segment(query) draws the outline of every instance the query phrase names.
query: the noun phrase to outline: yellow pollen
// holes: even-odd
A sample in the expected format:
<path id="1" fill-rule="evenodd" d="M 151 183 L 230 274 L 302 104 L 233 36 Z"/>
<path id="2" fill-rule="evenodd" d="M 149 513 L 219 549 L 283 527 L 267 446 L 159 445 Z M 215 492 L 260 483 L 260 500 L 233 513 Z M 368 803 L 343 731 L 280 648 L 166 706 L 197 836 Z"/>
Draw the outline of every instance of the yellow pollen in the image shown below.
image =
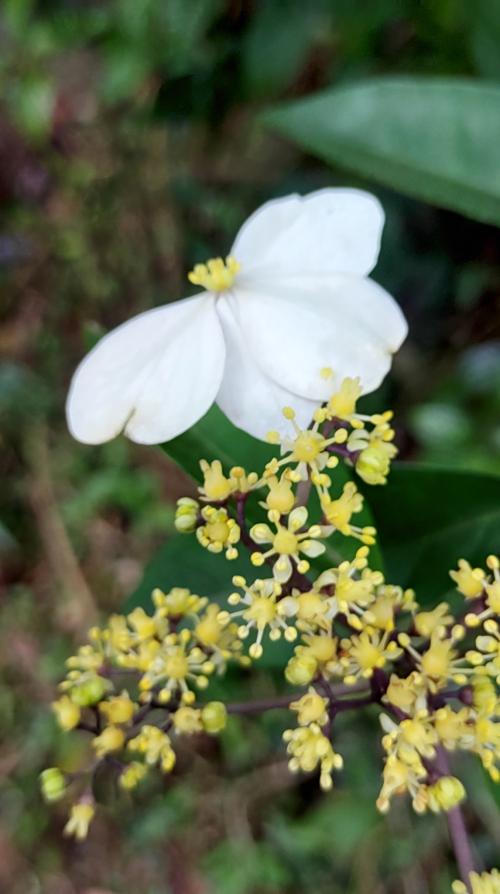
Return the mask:
<path id="1" fill-rule="evenodd" d="M 299 433 L 294 442 L 293 451 L 293 457 L 300 462 L 310 462 L 315 460 L 321 452 L 324 442 L 322 436 L 314 432 L 306 432 Z"/>
<path id="2" fill-rule="evenodd" d="M 291 555 L 298 551 L 298 541 L 296 536 L 285 528 L 281 528 L 276 535 L 273 543 L 274 549 L 278 554 Z"/>
<path id="3" fill-rule="evenodd" d="M 181 679 L 185 678 L 188 672 L 188 662 L 184 654 L 179 650 L 166 658 L 164 666 L 165 674 L 170 678 L 177 679 Z"/>
<path id="4" fill-rule="evenodd" d="M 235 278 L 241 267 L 234 257 L 228 256 L 225 262 L 221 257 L 208 260 L 206 264 L 199 264 L 195 265 L 194 269 L 188 273 L 188 278 L 191 283 L 202 287 L 211 292 L 219 293 L 227 290 L 231 288 L 234 282 Z"/>
<path id="5" fill-rule="evenodd" d="M 270 599 L 263 597 L 258 597 L 253 602 L 244 615 L 245 619 L 256 623 L 257 627 L 264 627 L 272 621 L 276 615 L 276 606 Z"/>
<path id="6" fill-rule="evenodd" d="M 229 534 L 229 527 L 226 522 L 216 521 L 217 522 L 208 523 L 205 527 L 205 531 L 206 535 L 210 541 L 225 543 Z"/>

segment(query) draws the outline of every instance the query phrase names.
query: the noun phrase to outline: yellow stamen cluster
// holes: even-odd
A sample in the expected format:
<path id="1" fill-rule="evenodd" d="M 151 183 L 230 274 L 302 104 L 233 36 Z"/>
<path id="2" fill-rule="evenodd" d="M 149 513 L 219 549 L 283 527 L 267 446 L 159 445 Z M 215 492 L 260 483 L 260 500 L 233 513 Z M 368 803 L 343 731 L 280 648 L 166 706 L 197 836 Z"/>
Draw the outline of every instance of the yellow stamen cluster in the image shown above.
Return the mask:
<path id="1" fill-rule="evenodd" d="M 196 531 L 197 537 L 201 545 L 211 552 L 218 553 L 225 551 L 226 558 L 230 560 L 238 557 L 238 551 L 235 545 L 240 541 L 240 528 L 234 519 L 229 516 L 225 508 L 216 508 L 212 506 L 205 506 L 201 511 L 201 517 L 204 523 Z"/>
<path id="2" fill-rule="evenodd" d="M 341 769 L 343 765 L 342 757 L 335 752 L 329 739 L 321 730 L 320 726 L 316 723 L 311 723 L 306 726 L 301 726 L 295 729 L 288 729 L 284 731 L 283 738 L 287 745 L 287 752 L 290 756 L 288 767 L 293 773 L 301 771 L 308 773 L 314 772 L 319 766 L 320 774 L 320 786 L 325 791 L 329 791 L 333 787 L 332 773 L 334 769 Z"/>
<path id="3" fill-rule="evenodd" d="M 221 257 L 208 260 L 205 264 L 196 264 L 192 271 L 188 272 L 188 279 L 192 284 L 200 286 L 211 292 L 218 293 L 229 290 L 233 284 L 237 274 L 240 270 L 241 266 L 234 257 L 228 256 L 225 261 Z"/>

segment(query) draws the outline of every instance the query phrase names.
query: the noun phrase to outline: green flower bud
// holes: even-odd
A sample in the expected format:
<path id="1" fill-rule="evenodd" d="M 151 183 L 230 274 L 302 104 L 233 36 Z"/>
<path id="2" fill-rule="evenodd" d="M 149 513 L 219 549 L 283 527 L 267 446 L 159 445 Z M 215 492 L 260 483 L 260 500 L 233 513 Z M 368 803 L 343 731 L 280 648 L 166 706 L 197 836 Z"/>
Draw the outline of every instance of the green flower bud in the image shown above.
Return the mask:
<path id="1" fill-rule="evenodd" d="M 42 795 L 47 802 L 55 802 L 59 800 L 64 796 L 66 789 L 66 783 L 64 775 L 59 768 L 54 767 L 44 770 L 40 775 L 40 786 Z"/>
<path id="2" fill-rule="evenodd" d="M 211 734 L 216 734 L 220 732 L 225 728 L 227 720 L 227 713 L 225 705 L 221 702 L 217 701 L 213 701 L 206 704 L 203 708 L 201 714 L 202 723 L 205 731 Z"/>
<path id="3" fill-rule="evenodd" d="M 83 682 L 79 683 L 71 689 L 71 700 L 77 705 L 81 707 L 91 706 L 97 704 L 102 698 L 109 688 L 108 680 L 96 675 L 91 677 Z"/>
<path id="4" fill-rule="evenodd" d="M 285 677 L 290 684 L 300 686 L 307 685 L 314 677 L 317 671 L 317 661 L 313 656 L 305 655 L 299 655 L 291 658 L 285 670 Z"/>
<path id="5" fill-rule="evenodd" d="M 175 517 L 175 528 L 181 533 L 191 533 L 195 531 L 199 509 L 199 505 L 197 501 L 186 497 L 178 499 Z"/>

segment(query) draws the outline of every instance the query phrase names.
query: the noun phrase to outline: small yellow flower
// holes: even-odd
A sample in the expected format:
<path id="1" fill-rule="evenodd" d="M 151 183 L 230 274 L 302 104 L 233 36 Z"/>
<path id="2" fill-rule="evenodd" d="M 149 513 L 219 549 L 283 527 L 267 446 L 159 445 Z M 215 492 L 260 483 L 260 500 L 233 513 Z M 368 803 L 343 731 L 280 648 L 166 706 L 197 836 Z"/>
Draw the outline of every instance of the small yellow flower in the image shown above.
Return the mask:
<path id="1" fill-rule="evenodd" d="M 261 505 L 269 511 L 283 515 L 289 514 L 294 507 L 295 503 L 295 495 L 293 491 L 293 484 L 286 470 L 280 478 L 274 476 L 267 478 L 265 482 L 269 489 L 266 499 Z"/>
<path id="2" fill-rule="evenodd" d="M 116 696 L 108 700 L 99 704 L 99 709 L 101 713 L 106 719 L 109 724 L 126 724 L 131 720 L 136 709 L 136 705 L 130 698 L 128 693 L 125 690 L 120 696 Z"/>
<path id="3" fill-rule="evenodd" d="M 328 700 L 319 695 L 313 687 L 310 687 L 307 693 L 297 700 L 290 703 L 290 709 L 297 712 L 297 721 L 300 726 L 306 726 L 312 723 L 316 723 L 322 726 L 328 722 Z"/>
<path id="4" fill-rule="evenodd" d="M 249 656 L 257 660 L 263 654 L 262 640 L 265 632 L 268 628 L 270 639 L 274 641 L 280 638 L 282 634 L 290 642 L 296 639 L 297 632 L 294 626 L 289 625 L 288 620 L 280 610 L 279 598 L 281 594 L 281 584 L 274 579 L 258 580 L 248 587 L 245 578 L 237 576 L 233 578 L 233 583 L 244 591 L 243 596 L 236 592 L 229 596 L 228 601 L 231 606 L 244 606 L 237 611 L 230 614 L 226 612 L 219 613 L 219 619 L 225 624 L 237 618 L 241 618 L 244 622 L 238 629 L 238 634 L 241 639 L 245 639 L 252 629 L 257 633 L 256 641 L 249 648 Z"/>
<path id="5" fill-rule="evenodd" d="M 345 673 L 344 679 L 346 683 L 354 682 L 358 677 L 365 678 L 370 678 L 376 669 L 385 667 L 386 663 L 394 660 L 401 655 L 401 650 L 394 641 L 390 640 L 388 631 L 382 634 L 378 631 L 369 632 L 364 630 L 360 635 L 354 635 L 349 639 L 343 639 L 340 644 L 344 653 L 340 661 Z"/>
<path id="6" fill-rule="evenodd" d="M 320 785 L 323 790 L 327 791 L 331 789 L 333 784 L 331 775 L 334 769 L 341 769 L 343 765 L 342 757 L 334 751 L 331 743 L 327 737 L 322 733 L 321 729 L 317 723 L 312 723 L 308 726 L 285 730 L 282 737 L 287 744 L 287 752 L 290 756 L 289 765 L 290 772 L 313 772 L 319 765 L 320 771 Z"/>
<path id="7" fill-rule="evenodd" d="M 202 499 L 211 502 L 223 502 L 230 496 L 233 490 L 233 485 L 231 481 L 223 475 L 221 461 L 215 460 L 209 464 L 206 460 L 202 459 L 200 465 L 204 478 L 204 484 L 199 489 Z"/>
<path id="8" fill-rule="evenodd" d="M 423 782 L 427 776 L 427 772 L 419 758 L 409 763 L 401 760 L 396 753 L 390 753 L 385 761 L 383 773 L 383 784 L 376 802 L 377 809 L 382 813 L 386 813 L 389 809 L 391 800 L 394 795 L 398 795 L 408 792 L 412 798 L 413 808 L 420 814 L 426 809 L 427 803 L 426 791 Z"/>
<path id="9" fill-rule="evenodd" d="M 400 678 L 396 674 L 392 674 L 390 678 L 389 685 L 383 698 L 383 700 L 393 705 L 406 713 L 412 713 L 419 708 L 424 708 L 427 703 L 427 692 L 420 675 L 413 671 L 407 678 Z"/>
<path id="10" fill-rule="evenodd" d="M 431 611 L 419 612 L 415 615 L 414 621 L 415 629 L 419 635 L 428 638 L 436 632 L 444 634 L 446 630 L 446 626 L 453 622 L 453 617 L 449 612 L 449 605 L 443 601 Z"/>
<path id="11" fill-rule="evenodd" d="M 199 541 L 206 549 L 214 553 L 219 553 L 225 550 L 226 559 L 231 560 L 237 558 L 238 552 L 234 545 L 240 541 L 240 528 L 234 519 L 230 518 L 225 508 L 216 508 L 212 506 L 206 506 L 201 512 L 202 519 L 205 523 L 197 528 L 196 534 Z"/>
<path id="12" fill-rule="evenodd" d="M 454 580 L 457 585 L 457 589 L 468 599 L 478 598 L 483 591 L 485 575 L 482 569 L 478 568 L 473 569 L 465 559 L 460 559 L 458 563 L 458 571 L 450 571 L 450 577 Z"/>
<path id="13" fill-rule="evenodd" d="M 174 587 L 166 594 L 158 588 L 153 591 L 152 596 L 153 602 L 156 608 L 164 615 L 168 617 L 178 618 L 198 612 L 207 605 L 207 599 L 192 593 L 189 589 L 178 587 Z"/>
<path id="14" fill-rule="evenodd" d="M 158 648 L 144 663 L 146 669 L 139 684 L 141 690 L 147 698 L 147 694 L 154 687 L 161 685 L 157 692 L 157 699 L 166 704 L 175 693 L 180 694 L 182 701 L 189 704 L 194 700 L 194 694 L 187 685 L 193 683 L 198 689 L 204 689 L 208 684 L 208 676 L 214 671 L 215 667 L 200 647 L 192 642 L 192 633 L 187 629 L 183 629 L 177 634 L 169 634 L 163 641 Z"/>
<path id="15" fill-rule="evenodd" d="M 172 748 L 168 735 L 163 731 L 157 727 L 147 724 L 142 727 L 140 734 L 128 742 L 128 749 L 142 754 L 144 760 L 147 765 L 152 766 L 159 764 L 162 771 L 166 773 L 170 772 L 173 768 L 175 764 L 175 753 Z"/>
<path id="16" fill-rule="evenodd" d="M 146 775 L 148 771 L 147 766 L 143 763 L 137 761 L 133 761 L 124 768 L 119 778 L 119 784 L 123 789 L 128 790 L 135 788 Z"/>
<path id="17" fill-rule="evenodd" d="M 77 726 L 80 720 L 81 712 L 80 707 L 74 703 L 69 696 L 63 695 L 59 700 L 52 702 L 52 708 L 56 716 L 57 722 L 61 729 L 65 731 L 69 731 Z"/>
<path id="18" fill-rule="evenodd" d="M 336 499 L 332 500 L 328 492 L 324 489 L 321 500 L 321 506 L 327 522 L 334 529 L 346 536 L 356 537 L 369 546 L 375 543 L 375 530 L 372 526 L 359 527 L 351 523 L 352 516 L 363 509 L 363 498 L 353 482 L 347 482 L 344 486 L 342 495 Z"/>
<path id="19" fill-rule="evenodd" d="M 463 708 L 457 711 L 453 710 L 448 704 L 438 709 L 433 715 L 433 722 L 436 733 L 441 743 L 450 751 L 460 748 L 465 747 L 470 739 L 470 712 L 468 708 Z"/>
<path id="20" fill-rule="evenodd" d="M 79 841 L 83 840 L 87 837 L 90 824 L 95 814 L 95 808 L 93 803 L 89 800 L 83 800 L 72 806 L 69 819 L 64 828 L 64 834 L 69 837 L 73 836 Z"/>
<path id="21" fill-rule="evenodd" d="M 372 437 L 368 446 L 361 451 L 355 463 L 355 468 L 358 475 L 369 485 L 382 485 L 386 484 L 391 462 L 398 452 L 394 444 L 383 440 L 379 438 Z"/>
<path id="22" fill-rule="evenodd" d="M 309 474 L 313 484 L 317 486 L 329 485 L 329 477 L 322 472 L 326 468 L 335 468 L 338 464 L 338 459 L 328 451 L 331 446 L 345 441 L 347 437 L 346 429 L 339 429 L 330 436 L 323 435 L 319 428 L 326 418 L 326 411 L 318 408 L 314 416 L 314 422 L 311 428 L 301 429 L 296 422 L 294 409 L 287 407 L 283 409 L 283 416 L 293 425 L 294 435 L 281 437 L 278 432 L 273 431 L 268 433 L 268 440 L 272 443 L 281 444 L 281 451 L 284 455 L 280 460 L 274 459 L 266 466 L 265 477 L 276 476 L 277 471 L 284 465 L 294 464 L 294 469 L 288 471 L 289 479 L 295 482 L 306 480 Z"/>
<path id="23" fill-rule="evenodd" d="M 123 746 L 125 742 L 125 735 L 122 729 L 116 726 L 109 726 L 104 729 L 102 733 L 93 739 L 92 744 L 98 758 L 102 758 L 112 752 L 120 750 Z"/>
<path id="24" fill-rule="evenodd" d="M 356 411 L 356 403 L 362 393 L 361 383 L 359 378 L 348 378 L 343 379 L 339 391 L 332 395 L 327 404 L 327 410 L 329 418 L 337 417 L 342 420 L 350 421 Z"/>
<path id="25" fill-rule="evenodd" d="M 190 735 L 202 731 L 203 727 L 201 719 L 201 710 L 185 705 L 177 709 L 172 715 L 172 719 L 174 728 L 177 733 Z"/>
<path id="26" fill-rule="evenodd" d="M 255 543 L 260 545 L 271 544 L 270 548 L 263 552 L 254 552 L 251 556 L 252 563 L 258 566 L 262 565 L 266 559 L 277 556 L 273 566 L 274 577 L 281 583 L 285 583 L 291 578 L 295 566 L 300 573 L 305 573 L 309 568 L 309 563 L 300 557 L 302 553 L 311 559 L 320 555 L 325 551 L 325 545 L 319 542 L 318 538 L 324 537 L 326 532 L 321 526 L 315 525 L 306 530 L 302 530 L 307 523 L 308 515 L 307 509 L 302 506 L 293 509 L 288 518 L 286 527 L 273 518 L 275 526 L 275 532 L 266 524 L 258 524 L 251 527 L 250 534 Z"/>

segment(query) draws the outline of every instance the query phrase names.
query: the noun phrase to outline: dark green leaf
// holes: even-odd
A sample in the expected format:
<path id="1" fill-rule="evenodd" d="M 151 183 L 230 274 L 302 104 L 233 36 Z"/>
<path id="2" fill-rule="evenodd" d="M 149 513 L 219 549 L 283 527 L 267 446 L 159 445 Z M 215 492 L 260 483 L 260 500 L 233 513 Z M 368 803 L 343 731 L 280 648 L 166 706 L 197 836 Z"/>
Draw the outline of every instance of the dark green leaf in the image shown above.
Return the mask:
<path id="1" fill-rule="evenodd" d="M 407 464 L 394 466 L 386 487 L 369 489 L 370 504 L 378 531 L 388 579 L 392 582 L 414 587 L 421 602 L 429 605 L 455 589 L 448 572 L 456 566 L 459 558 L 466 558 L 474 565 L 483 565 L 487 554 L 500 552 L 500 477 L 436 467 Z"/>
<path id="2" fill-rule="evenodd" d="M 420 199 L 455 210 L 482 221 L 500 224 L 500 86 L 463 79 L 401 77 L 378 79 L 328 91 L 311 98 L 288 104 L 267 112 L 264 121 L 319 157 Z"/>
<path id="3" fill-rule="evenodd" d="M 202 419 L 186 433 L 162 445 L 162 449 L 195 480 L 200 483 L 204 480 L 200 470 L 199 461 L 203 458 L 210 462 L 215 459 L 219 459 L 227 471 L 233 466 L 242 466 L 248 471 L 260 471 L 271 458 L 277 455 L 277 449 L 250 436 L 233 425 L 215 404 Z"/>

